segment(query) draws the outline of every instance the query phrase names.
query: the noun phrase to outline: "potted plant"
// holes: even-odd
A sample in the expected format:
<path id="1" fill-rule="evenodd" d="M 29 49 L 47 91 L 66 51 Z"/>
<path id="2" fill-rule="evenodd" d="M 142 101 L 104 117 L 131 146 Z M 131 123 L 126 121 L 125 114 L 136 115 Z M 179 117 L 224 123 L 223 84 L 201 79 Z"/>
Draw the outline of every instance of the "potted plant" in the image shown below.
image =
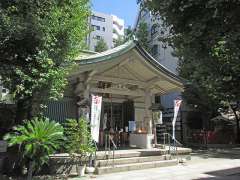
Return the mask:
<path id="1" fill-rule="evenodd" d="M 7 140 L 9 146 L 19 145 L 20 155 L 21 153 L 23 158 L 26 166 L 28 166 L 28 175 L 27 180 L 31 180 L 33 173 L 39 170 L 44 164 L 48 162 L 49 158 L 49 155 L 54 153 L 60 146 L 64 138 L 63 133 L 63 128 L 60 124 L 43 117 L 41 118 L 35 118 L 30 121 L 26 121 L 21 125 L 14 127 L 14 131 L 5 135 L 3 140 Z"/>
<path id="2" fill-rule="evenodd" d="M 86 164 L 91 153 L 92 153 L 96 150 L 95 149 L 92 142 L 90 130 L 90 127 L 87 120 L 84 118 L 80 118 L 79 120 L 73 119 L 68 119 L 65 125 L 65 133 L 67 141 L 67 149 L 70 154 L 71 157 L 76 164 L 77 170 L 79 176 L 84 176 L 85 172 Z"/>

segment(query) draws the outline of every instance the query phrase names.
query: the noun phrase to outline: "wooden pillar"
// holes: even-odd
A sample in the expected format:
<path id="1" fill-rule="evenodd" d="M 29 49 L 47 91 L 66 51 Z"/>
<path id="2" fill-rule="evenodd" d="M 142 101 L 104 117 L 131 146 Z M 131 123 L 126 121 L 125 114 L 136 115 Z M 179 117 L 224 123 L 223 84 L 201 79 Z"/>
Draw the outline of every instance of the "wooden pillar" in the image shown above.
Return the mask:
<path id="1" fill-rule="evenodd" d="M 152 99 L 151 92 L 148 88 L 146 91 L 145 89 L 145 114 L 144 119 L 145 127 L 147 131 L 148 134 L 152 134 L 152 110 L 151 112 L 150 108 L 152 105 Z"/>

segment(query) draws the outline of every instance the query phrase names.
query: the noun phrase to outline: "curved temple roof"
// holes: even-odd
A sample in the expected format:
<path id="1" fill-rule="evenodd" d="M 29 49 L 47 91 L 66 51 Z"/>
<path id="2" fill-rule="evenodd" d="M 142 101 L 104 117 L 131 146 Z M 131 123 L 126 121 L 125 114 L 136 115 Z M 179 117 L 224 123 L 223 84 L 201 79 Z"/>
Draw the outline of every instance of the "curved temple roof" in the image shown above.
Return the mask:
<path id="1" fill-rule="evenodd" d="M 132 58 L 133 55 L 136 59 L 142 59 L 142 64 L 146 63 L 145 64 L 144 66 L 148 66 L 149 70 L 152 72 L 154 71 L 157 77 L 159 77 L 159 81 L 162 77 L 166 80 L 164 81 L 169 83 L 174 84 L 174 89 L 173 86 L 171 88 L 175 90 L 179 90 L 183 91 L 183 86 L 184 80 L 172 72 L 162 65 L 156 60 L 145 50 L 141 47 L 137 41 L 133 41 L 131 40 L 122 45 L 112 49 L 106 51 L 101 53 L 98 53 L 84 57 L 80 59 L 77 59 L 77 62 L 80 66 L 81 71 L 84 71 L 85 66 L 91 67 L 93 67 L 89 69 L 94 70 L 92 69 L 97 68 L 101 65 L 99 64 L 105 64 L 112 63 L 115 61 L 119 61 L 116 63 L 120 63 L 128 58 Z M 128 54 L 128 56 L 125 55 Z M 144 81 L 147 82 L 149 81 Z"/>

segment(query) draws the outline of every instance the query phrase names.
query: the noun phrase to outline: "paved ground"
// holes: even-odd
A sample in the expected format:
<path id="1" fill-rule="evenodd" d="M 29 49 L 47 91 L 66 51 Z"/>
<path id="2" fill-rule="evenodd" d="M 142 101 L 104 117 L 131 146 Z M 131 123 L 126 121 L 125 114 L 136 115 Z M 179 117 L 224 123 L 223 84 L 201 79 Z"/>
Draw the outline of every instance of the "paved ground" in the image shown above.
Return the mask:
<path id="1" fill-rule="evenodd" d="M 240 180 L 240 149 L 232 149 L 217 151 L 213 150 L 209 152 L 205 151 L 198 151 L 193 153 L 192 160 L 185 163 L 170 167 L 166 167 L 150 169 L 134 171 L 125 172 L 94 176 L 96 175 L 80 178 L 73 178 L 70 180 L 88 180 L 92 179 L 103 180 Z"/>

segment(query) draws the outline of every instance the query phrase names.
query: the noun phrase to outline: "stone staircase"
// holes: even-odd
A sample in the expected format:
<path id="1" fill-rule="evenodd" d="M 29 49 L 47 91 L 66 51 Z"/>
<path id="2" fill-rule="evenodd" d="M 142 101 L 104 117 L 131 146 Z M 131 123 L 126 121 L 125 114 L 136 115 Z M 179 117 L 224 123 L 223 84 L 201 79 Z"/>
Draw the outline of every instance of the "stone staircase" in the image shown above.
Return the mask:
<path id="1" fill-rule="evenodd" d="M 144 169 L 161 167 L 172 166 L 176 165 L 179 163 L 179 159 L 177 159 L 181 156 L 187 156 L 191 153 L 191 149 L 185 148 L 180 148 L 178 151 L 178 157 L 174 156 L 168 154 L 167 149 L 163 149 L 160 145 L 159 148 L 147 149 L 136 149 L 122 150 L 118 150 L 114 152 L 114 159 L 113 156 L 113 151 L 98 151 L 97 154 L 97 159 L 95 164 L 96 168 L 95 174 L 102 174 L 120 172 L 127 171 Z"/>

